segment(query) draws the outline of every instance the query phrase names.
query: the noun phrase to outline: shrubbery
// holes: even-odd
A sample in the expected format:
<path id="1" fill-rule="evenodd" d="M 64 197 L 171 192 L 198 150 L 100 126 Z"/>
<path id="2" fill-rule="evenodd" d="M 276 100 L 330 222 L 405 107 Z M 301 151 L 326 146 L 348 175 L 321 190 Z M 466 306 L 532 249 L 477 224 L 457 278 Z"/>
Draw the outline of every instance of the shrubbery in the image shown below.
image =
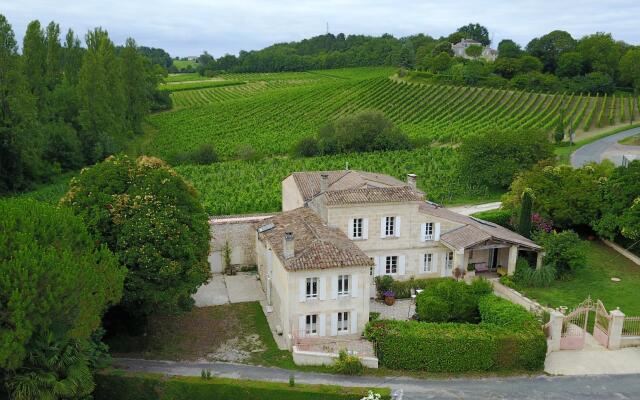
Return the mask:
<path id="1" fill-rule="evenodd" d="M 492 292 L 491 284 L 487 281 L 483 279 L 476 279 L 470 286 L 462 281 L 448 280 L 439 282 L 437 285 L 433 285 L 428 287 L 416 297 L 416 313 L 420 321 L 431 322 L 477 322 L 479 317 L 478 310 L 478 301 L 480 297 L 488 294 Z"/>
<path id="2" fill-rule="evenodd" d="M 333 371 L 340 374 L 349 375 L 361 375 L 364 371 L 364 367 L 360 360 L 357 356 L 348 354 L 344 349 L 339 352 L 339 356 L 332 366 Z"/>
<path id="3" fill-rule="evenodd" d="M 308 157 L 320 154 L 324 155 L 357 152 L 366 152 L 411 149 L 411 143 L 407 135 L 401 131 L 380 111 L 364 110 L 353 115 L 342 117 L 323 126 L 316 137 L 307 137 L 302 139 L 294 146 L 293 151 L 295 155 Z"/>
<path id="4" fill-rule="evenodd" d="M 537 370 L 543 367 L 546 354 L 546 339 L 535 318 L 523 308 L 491 295 L 485 295 L 479 301 L 478 306 L 482 320 L 480 324 L 450 323 L 429 323 L 414 321 L 399 321 L 383 320 L 369 323 L 365 330 L 365 336 L 376 343 L 380 365 L 396 369 L 419 370 L 433 372 L 457 372 L 517 369 Z"/>
<path id="5" fill-rule="evenodd" d="M 512 230 L 515 228 L 511 225 L 512 212 L 507 209 L 498 209 L 496 210 L 492 210 L 480 212 L 476 213 L 472 215 L 473 217 L 488 221 Z"/>
<path id="6" fill-rule="evenodd" d="M 424 289 L 431 286 L 434 286 L 443 281 L 451 281 L 453 278 L 439 278 L 419 279 L 411 278 L 405 281 L 395 280 L 390 276 L 386 275 L 382 276 L 375 277 L 376 288 L 380 297 L 382 293 L 389 290 L 395 292 L 395 297 L 400 299 L 405 298 L 411 298 L 411 289 Z"/>
<path id="7" fill-rule="evenodd" d="M 522 258 L 519 258 L 516 264 L 516 269 L 512 279 L 512 281 L 521 286 L 528 287 L 548 287 L 555 279 L 557 274 L 555 268 L 550 265 L 544 265 L 536 269 L 531 267 L 526 259 Z"/>
<path id="8" fill-rule="evenodd" d="M 169 160 L 172 165 L 185 165 L 189 164 L 202 165 L 208 165 L 218 161 L 218 156 L 212 144 L 202 144 L 193 150 L 178 153 L 172 156 Z"/>
<path id="9" fill-rule="evenodd" d="M 567 278 L 586 265 L 586 253 L 584 244 L 580 238 L 575 232 L 569 230 L 558 233 L 556 232 L 546 233 L 542 232 L 536 236 L 536 240 L 544 249 L 546 254 L 543 260 L 545 266 L 552 267 L 556 272 L 559 278 Z"/>

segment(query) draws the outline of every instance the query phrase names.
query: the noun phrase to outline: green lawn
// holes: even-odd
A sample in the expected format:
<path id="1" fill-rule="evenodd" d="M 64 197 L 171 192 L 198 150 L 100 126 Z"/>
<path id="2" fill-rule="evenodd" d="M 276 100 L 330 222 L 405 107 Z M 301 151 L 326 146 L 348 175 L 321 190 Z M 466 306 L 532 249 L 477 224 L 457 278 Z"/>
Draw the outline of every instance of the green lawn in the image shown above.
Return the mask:
<path id="1" fill-rule="evenodd" d="M 630 137 L 628 137 L 619 141 L 620 144 L 634 146 L 640 146 L 640 134 L 638 134 Z"/>
<path id="2" fill-rule="evenodd" d="M 573 279 L 565 281 L 557 281 L 547 288 L 531 288 L 522 290 L 523 294 L 538 301 L 542 304 L 554 307 L 563 306 L 573 307 L 581 302 L 590 295 L 594 299 L 600 299 L 608 310 L 618 307 L 626 314 L 632 316 L 640 316 L 640 267 L 599 241 L 588 241 L 587 246 L 587 267 L 577 272 Z M 615 282 L 611 281 L 612 276 L 620 278 L 622 282 Z"/>

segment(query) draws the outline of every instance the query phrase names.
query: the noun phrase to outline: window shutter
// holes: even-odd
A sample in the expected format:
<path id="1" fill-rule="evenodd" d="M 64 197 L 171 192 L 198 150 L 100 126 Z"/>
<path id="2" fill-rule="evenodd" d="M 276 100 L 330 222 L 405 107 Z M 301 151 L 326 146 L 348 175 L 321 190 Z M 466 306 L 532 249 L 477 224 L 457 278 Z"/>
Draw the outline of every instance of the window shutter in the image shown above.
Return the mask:
<path id="1" fill-rule="evenodd" d="M 305 302 L 306 300 L 306 279 L 304 278 L 300 278 L 299 281 L 299 298 L 301 302 Z"/>
<path id="2" fill-rule="evenodd" d="M 432 253 L 432 271 L 430 272 L 437 272 L 438 268 L 438 253 Z"/>
<path id="3" fill-rule="evenodd" d="M 404 255 L 400 255 L 398 259 L 398 274 L 401 275 L 405 275 L 405 257 Z"/>
<path id="4" fill-rule="evenodd" d="M 358 283 L 358 275 L 354 274 L 353 273 L 350 277 L 350 283 L 349 281 L 351 293 L 352 298 L 353 297 L 358 297 L 358 290 L 359 292 Z"/>
<path id="5" fill-rule="evenodd" d="M 435 223 L 434 226 L 434 239 L 435 241 L 439 241 L 440 239 L 440 223 Z"/>
<path id="6" fill-rule="evenodd" d="M 326 278 L 324 277 L 320 277 L 319 280 L 319 300 L 325 300 L 326 298 Z"/>
<path id="7" fill-rule="evenodd" d="M 337 299 L 338 293 L 338 277 L 339 276 L 335 275 L 333 276 L 332 277 L 332 281 L 331 298 L 333 299 Z"/>
<path id="8" fill-rule="evenodd" d="M 349 317 L 351 320 L 351 332 L 349 333 L 356 333 L 357 331 L 357 311 L 353 310 L 352 312 L 351 310 Z"/>
<path id="9" fill-rule="evenodd" d="M 320 313 L 322 314 L 319 314 L 319 323 L 318 332 L 319 336 L 326 336 L 326 332 L 325 327 L 326 323 L 326 316 L 324 313 Z"/>
<path id="10" fill-rule="evenodd" d="M 353 239 L 355 237 L 353 236 L 354 230 L 354 220 L 353 218 L 349 218 L 348 221 L 347 232 L 349 239 Z"/>
<path id="11" fill-rule="evenodd" d="M 423 253 L 419 253 L 418 255 L 419 259 L 418 264 L 419 268 L 419 272 L 423 273 L 426 272 L 426 267 L 425 254 Z"/>
<path id="12" fill-rule="evenodd" d="M 421 230 L 421 241 L 424 242 L 426 241 L 426 223 L 422 223 L 420 228 Z"/>
<path id="13" fill-rule="evenodd" d="M 395 219 L 396 219 L 395 224 L 396 222 L 395 231 L 395 235 L 396 237 L 400 237 L 401 225 L 401 218 L 400 216 L 396 216 Z"/>
<path id="14" fill-rule="evenodd" d="M 369 228 L 368 224 L 368 220 L 367 218 L 363 218 L 363 239 L 368 239 L 368 232 Z"/>
<path id="15" fill-rule="evenodd" d="M 331 313 L 331 336 L 337 336 L 337 331 L 338 315 L 335 311 L 334 313 Z"/>
<path id="16" fill-rule="evenodd" d="M 299 337 L 304 337 L 305 335 L 305 315 L 300 315 L 299 318 L 298 333 Z"/>
<path id="17" fill-rule="evenodd" d="M 374 257 L 375 265 L 374 276 L 378 276 L 381 275 L 381 265 L 380 267 L 381 261 L 381 256 L 376 256 Z"/>
<path id="18" fill-rule="evenodd" d="M 380 221 L 380 237 L 383 238 L 385 237 L 385 217 L 382 217 Z"/>

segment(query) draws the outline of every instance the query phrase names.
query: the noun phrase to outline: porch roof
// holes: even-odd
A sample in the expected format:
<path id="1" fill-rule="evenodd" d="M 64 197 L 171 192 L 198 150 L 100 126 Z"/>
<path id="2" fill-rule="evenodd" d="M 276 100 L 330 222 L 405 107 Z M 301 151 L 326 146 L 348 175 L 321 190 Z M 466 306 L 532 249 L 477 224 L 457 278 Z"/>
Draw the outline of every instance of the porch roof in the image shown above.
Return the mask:
<path id="1" fill-rule="evenodd" d="M 542 248 L 534 242 L 523 236 L 499 225 L 486 221 L 472 217 L 459 214 L 438 205 L 431 203 L 424 203 L 419 206 L 422 213 L 429 214 L 461 224 L 463 225 L 442 234 L 440 240 L 453 249 L 467 249 L 490 240 L 494 240 L 520 246 L 535 251 L 540 251 Z"/>

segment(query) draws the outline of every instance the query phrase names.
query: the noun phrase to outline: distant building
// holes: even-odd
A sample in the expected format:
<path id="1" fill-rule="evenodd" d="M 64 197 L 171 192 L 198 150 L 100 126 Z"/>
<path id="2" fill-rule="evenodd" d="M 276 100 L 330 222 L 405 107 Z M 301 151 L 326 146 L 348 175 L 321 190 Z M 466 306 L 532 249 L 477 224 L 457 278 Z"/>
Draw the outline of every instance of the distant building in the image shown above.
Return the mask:
<path id="1" fill-rule="evenodd" d="M 466 49 L 472 45 L 476 45 L 484 48 L 480 57 L 488 61 L 493 61 L 497 58 L 498 54 L 497 50 L 493 49 L 488 46 L 484 46 L 479 42 L 475 40 L 471 39 L 462 39 L 460 42 L 452 45 L 452 49 L 455 57 L 461 57 L 467 59 L 472 59 L 474 58 L 466 54 Z"/>
<path id="2" fill-rule="evenodd" d="M 199 57 L 195 56 L 190 56 L 186 57 L 186 60 L 189 61 L 197 61 L 197 58 Z"/>

